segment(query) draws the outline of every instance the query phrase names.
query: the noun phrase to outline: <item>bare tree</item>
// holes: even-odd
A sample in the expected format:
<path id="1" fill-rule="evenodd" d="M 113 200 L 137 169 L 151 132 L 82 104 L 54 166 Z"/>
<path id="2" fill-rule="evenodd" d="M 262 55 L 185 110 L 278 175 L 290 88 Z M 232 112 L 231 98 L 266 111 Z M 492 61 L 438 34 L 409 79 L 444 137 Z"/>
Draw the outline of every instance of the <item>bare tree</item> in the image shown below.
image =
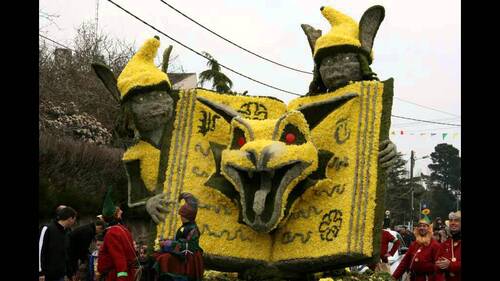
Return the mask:
<path id="1" fill-rule="evenodd" d="M 62 106 L 74 103 L 76 108 L 81 112 L 93 117 L 108 131 L 112 132 L 119 114 L 119 104 L 109 96 L 108 92 L 93 72 L 91 68 L 91 62 L 100 61 L 110 66 L 115 75 L 119 75 L 135 51 L 134 45 L 125 41 L 112 38 L 108 35 L 103 33 L 96 34 L 95 24 L 89 23 L 83 23 L 77 30 L 71 50 L 59 48 L 51 49 L 43 41 L 39 47 L 39 77 L 40 119 L 51 117 L 46 113 L 52 110 L 50 106 L 43 106 L 50 104 L 54 106 Z M 40 129 L 47 129 L 41 121 Z"/>

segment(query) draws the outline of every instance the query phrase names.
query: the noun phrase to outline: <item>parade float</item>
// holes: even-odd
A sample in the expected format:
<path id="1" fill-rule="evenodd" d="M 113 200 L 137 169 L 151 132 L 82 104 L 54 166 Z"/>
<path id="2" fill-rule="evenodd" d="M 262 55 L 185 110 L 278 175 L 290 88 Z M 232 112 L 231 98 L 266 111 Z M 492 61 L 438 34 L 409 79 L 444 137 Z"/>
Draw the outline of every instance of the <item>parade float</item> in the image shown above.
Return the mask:
<path id="1" fill-rule="evenodd" d="M 333 27 L 326 35 L 308 25 L 302 25 L 310 45 L 315 63 L 314 76 L 307 94 L 286 104 L 275 97 L 230 95 L 199 88 L 183 91 L 172 90 L 167 74 L 152 63 L 160 44 L 158 38 L 148 39 L 116 80 L 104 66 L 94 65 L 94 69 L 109 90 L 121 100 L 124 110 L 130 111 L 138 141 L 124 153 L 123 160 L 129 179 L 128 194 L 130 207 L 144 206 L 155 220 L 161 219 L 153 230 L 155 247 L 164 239 L 172 239 L 181 224 L 177 211 L 179 207 L 177 199 L 181 192 L 188 192 L 196 196 L 200 202 L 196 221 L 201 232 L 200 244 L 204 251 L 204 258 L 207 268 L 229 272 L 245 272 L 257 268 L 274 270 L 284 276 L 296 276 L 378 261 L 380 230 L 383 218 L 384 171 L 379 162 L 379 148 L 388 137 L 393 94 L 393 80 L 379 81 L 369 67 L 373 59 L 373 40 L 385 14 L 382 6 L 374 6 L 365 12 L 359 23 L 331 7 L 322 7 L 320 11 Z M 163 121 L 154 120 L 155 116 L 134 112 L 134 103 L 141 104 L 149 93 L 167 92 L 169 97 L 158 97 Z M 347 72 L 343 82 L 328 75 L 336 71 Z M 169 210 L 162 216 L 158 216 L 156 205 L 163 205 Z M 155 134 L 146 128 L 153 121 Z"/>

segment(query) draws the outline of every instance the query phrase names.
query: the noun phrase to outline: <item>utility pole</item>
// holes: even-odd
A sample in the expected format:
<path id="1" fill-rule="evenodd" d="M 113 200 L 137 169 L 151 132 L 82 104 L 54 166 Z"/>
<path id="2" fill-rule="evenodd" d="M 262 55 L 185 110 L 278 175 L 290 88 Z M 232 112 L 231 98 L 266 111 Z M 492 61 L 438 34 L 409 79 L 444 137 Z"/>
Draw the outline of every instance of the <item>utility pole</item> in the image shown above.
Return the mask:
<path id="1" fill-rule="evenodd" d="M 411 150 L 410 167 L 410 179 L 411 197 L 411 210 L 410 223 L 412 231 L 413 229 L 413 223 L 414 217 L 413 219 L 414 213 L 414 193 L 413 176 L 413 172 L 415 161 L 415 157 L 414 152 L 415 151 Z"/>

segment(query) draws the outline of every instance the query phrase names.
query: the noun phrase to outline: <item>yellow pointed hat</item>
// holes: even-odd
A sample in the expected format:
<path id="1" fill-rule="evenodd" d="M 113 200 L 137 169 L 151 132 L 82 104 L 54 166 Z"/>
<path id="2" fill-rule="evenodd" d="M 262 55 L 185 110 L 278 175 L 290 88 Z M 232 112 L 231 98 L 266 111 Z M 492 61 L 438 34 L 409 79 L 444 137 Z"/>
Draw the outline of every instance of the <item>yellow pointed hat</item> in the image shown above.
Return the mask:
<path id="1" fill-rule="evenodd" d="M 117 80 L 117 85 L 120 92 L 122 101 L 132 90 L 146 88 L 155 88 L 156 86 L 165 87 L 170 90 L 171 84 L 166 73 L 157 68 L 154 63 L 154 59 L 157 53 L 160 43 L 159 38 L 155 37 L 147 40 L 141 47 L 137 53 L 132 57 L 123 70 Z"/>
<path id="2" fill-rule="evenodd" d="M 332 27 L 329 32 L 317 39 L 314 50 L 314 59 L 318 62 L 324 50 L 334 47 L 344 46 L 354 48 L 361 50 L 361 44 L 359 40 L 359 27 L 357 22 L 350 17 L 338 11 L 331 7 L 325 6 L 327 7 L 321 7 L 321 12 L 326 19 L 328 20 Z"/>

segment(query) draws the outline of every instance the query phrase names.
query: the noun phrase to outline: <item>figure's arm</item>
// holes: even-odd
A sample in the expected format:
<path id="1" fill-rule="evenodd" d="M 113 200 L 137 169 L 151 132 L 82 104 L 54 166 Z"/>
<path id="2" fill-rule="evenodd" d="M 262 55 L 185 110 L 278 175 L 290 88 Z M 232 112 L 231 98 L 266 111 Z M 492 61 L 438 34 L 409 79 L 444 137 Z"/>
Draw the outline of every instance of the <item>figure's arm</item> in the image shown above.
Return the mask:
<path id="1" fill-rule="evenodd" d="M 133 207 L 145 205 L 147 200 L 155 194 L 148 190 L 141 176 L 140 160 L 133 160 L 124 162 L 125 167 L 128 181 L 128 206 Z"/>
<path id="2" fill-rule="evenodd" d="M 391 241 L 393 242 L 393 245 L 390 252 L 389 251 L 390 256 L 393 256 L 399 248 L 400 244 L 400 239 L 399 241 L 396 237 L 395 240 Z"/>
<path id="3" fill-rule="evenodd" d="M 381 168 L 387 169 L 393 166 L 397 160 L 397 150 L 396 146 L 393 142 L 388 139 L 385 140 L 381 142 L 380 141 L 379 150 L 379 163 Z"/>

